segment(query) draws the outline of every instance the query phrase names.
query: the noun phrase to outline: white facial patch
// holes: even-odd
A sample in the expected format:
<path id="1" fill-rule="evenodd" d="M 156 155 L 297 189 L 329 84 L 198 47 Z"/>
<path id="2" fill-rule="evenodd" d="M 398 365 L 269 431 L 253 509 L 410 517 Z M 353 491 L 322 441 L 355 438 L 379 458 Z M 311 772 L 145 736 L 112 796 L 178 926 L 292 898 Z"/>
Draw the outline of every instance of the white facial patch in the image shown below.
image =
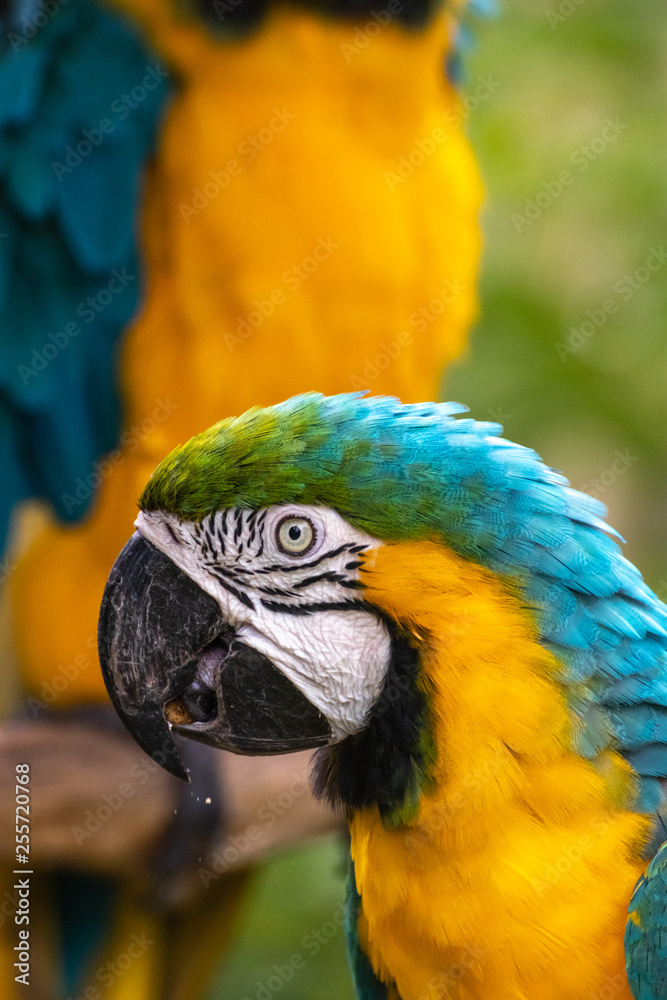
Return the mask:
<path id="1" fill-rule="evenodd" d="M 391 653 L 391 640 L 381 619 L 363 607 L 359 571 L 361 554 L 384 544 L 377 539 L 355 528 L 330 508 L 288 504 L 253 511 L 232 509 L 208 516 L 201 522 L 181 522 L 173 515 L 160 512 L 140 512 L 135 528 L 217 602 L 224 619 L 235 628 L 238 640 L 264 654 L 329 720 L 336 742 L 363 729 L 371 707 L 381 692 Z"/>

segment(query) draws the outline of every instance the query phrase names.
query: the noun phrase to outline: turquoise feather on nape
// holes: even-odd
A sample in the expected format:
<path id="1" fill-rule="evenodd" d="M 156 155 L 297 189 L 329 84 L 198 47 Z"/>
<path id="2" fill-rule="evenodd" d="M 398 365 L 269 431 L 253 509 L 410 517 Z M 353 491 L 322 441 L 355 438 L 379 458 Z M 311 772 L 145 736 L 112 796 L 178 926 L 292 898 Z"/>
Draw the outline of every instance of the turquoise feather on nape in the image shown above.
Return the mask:
<path id="1" fill-rule="evenodd" d="M 0 434 L 3 488 L 0 506 L 0 552 L 12 506 L 31 494 L 49 499 L 60 517 L 73 521 L 86 512 L 97 459 L 116 444 L 120 417 L 115 354 L 118 338 L 137 307 L 142 281 L 137 232 L 144 166 L 153 151 L 169 88 L 157 60 L 131 24 L 91 0 L 63 5 L 43 26 L 31 27 L 36 4 L 14 2 L 0 20 L 3 29 L 0 54 Z M 138 86 L 145 94 L 130 108 L 121 98 Z M 142 82 L 152 68 L 154 89 L 143 88 Z"/>
<path id="2" fill-rule="evenodd" d="M 635 1000 L 667 1000 L 667 842 L 660 849 L 637 884 L 628 909 L 629 915 L 625 935 L 626 966 L 629 984 Z"/>
<path id="3" fill-rule="evenodd" d="M 252 410 L 237 419 L 223 421 L 168 455 L 152 476 L 139 503 L 146 510 L 161 509 L 191 521 L 228 506 L 259 507 L 291 502 L 329 506 L 367 533 L 386 540 L 439 539 L 456 552 L 513 581 L 534 616 L 540 640 L 563 665 L 563 684 L 572 709 L 581 721 L 577 750 L 594 761 L 605 747 L 616 744 L 641 777 L 634 808 L 653 814 L 664 802 L 659 779 L 667 775 L 667 609 L 644 583 L 638 570 L 623 557 L 600 502 L 571 489 L 565 477 L 546 466 L 533 451 L 499 438 L 500 426 L 455 417 L 466 409 L 456 404 L 404 405 L 393 399 L 345 395 L 328 398 L 311 393 L 270 408 Z"/>

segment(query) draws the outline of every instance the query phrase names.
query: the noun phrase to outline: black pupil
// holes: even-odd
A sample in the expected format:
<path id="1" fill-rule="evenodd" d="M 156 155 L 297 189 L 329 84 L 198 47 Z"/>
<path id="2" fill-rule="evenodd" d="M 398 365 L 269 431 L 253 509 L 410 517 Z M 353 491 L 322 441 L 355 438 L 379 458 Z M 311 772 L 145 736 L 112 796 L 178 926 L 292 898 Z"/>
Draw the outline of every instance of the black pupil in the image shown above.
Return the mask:
<path id="1" fill-rule="evenodd" d="M 301 529 L 298 525 L 294 525 L 289 528 L 288 534 L 291 540 L 296 541 L 300 539 L 301 535 Z"/>

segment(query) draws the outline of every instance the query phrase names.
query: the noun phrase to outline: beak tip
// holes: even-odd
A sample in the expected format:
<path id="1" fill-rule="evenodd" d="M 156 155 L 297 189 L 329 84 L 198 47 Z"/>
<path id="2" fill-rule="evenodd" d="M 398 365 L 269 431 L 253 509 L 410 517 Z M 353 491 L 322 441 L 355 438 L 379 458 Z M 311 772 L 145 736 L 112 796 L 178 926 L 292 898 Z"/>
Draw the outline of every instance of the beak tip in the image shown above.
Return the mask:
<path id="1" fill-rule="evenodd" d="M 159 742 L 155 740 L 145 741 L 139 738 L 136 730 L 130 730 L 133 737 L 156 764 L 177 778 L 190 783 L 190 772 L 183 762 L 173 739 L 168 723 L 164 722 Z"/>
<path id="2" fill-rule="evenodd" d="M 170 762 L 166 764 L 162 761 L 155 761 L 159 764 L 175 777 L 188 783 L 191 781 L 190 773 L 189 769 L 185 767 L 179 759 Z"/>

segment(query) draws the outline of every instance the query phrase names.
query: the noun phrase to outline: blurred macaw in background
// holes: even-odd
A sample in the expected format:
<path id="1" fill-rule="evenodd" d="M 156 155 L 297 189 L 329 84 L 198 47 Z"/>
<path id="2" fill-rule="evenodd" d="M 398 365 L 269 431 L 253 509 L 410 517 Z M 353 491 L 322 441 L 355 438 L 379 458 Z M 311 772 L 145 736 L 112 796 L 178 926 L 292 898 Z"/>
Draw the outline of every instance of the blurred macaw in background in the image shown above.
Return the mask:
<path id="1" fill-rule="evenodd" d="M 0 453 L 4 478 L 0 529 L 4 532 L 16 503 L 33 496 L 48 499 L 59 520 L 48 521 L 9 575 L 14 639 L 24 692 L 38 707 L 50 702 L 60 712 L 107 702 L 95 655 L 96 618 L 105 580 L 136 515 L 136 499 L 151 470 L 171 448 L 221 417 L 307 390 L 329 393 L 362 388 L 397 394 L 406 402 L 435 397 L 444 366 L 461 352 L 475 314 L 481 189 L 476 164 L 463 132 L 465 115 L 451 77 L 465 4 L 420 0 L 393 0 L 379 11 L 367 0 L 285 5 L 256 0 L 97 2 L 90 0 L 15 0 L 3 9 L 0 67 Z M 109 987 L 105 997 L 195 997 L 205 985 L 226 941 L 186 959 L 178 948 L 177 915 L 137 897 L 132 887 L 71 872 L 52 877 L 53 955 L 63 945 L 65 957 L 44 973 L 47 995 L 78 995 L 101 956 L 144 928 L 158 941 Z M 3 924 L 0 971 L 10 983 L 12 937 Z M 223 926 L 230 906 L 223 891 L 215 897 Z M 212 892 L 200 922 L 214 928 Z"/>

